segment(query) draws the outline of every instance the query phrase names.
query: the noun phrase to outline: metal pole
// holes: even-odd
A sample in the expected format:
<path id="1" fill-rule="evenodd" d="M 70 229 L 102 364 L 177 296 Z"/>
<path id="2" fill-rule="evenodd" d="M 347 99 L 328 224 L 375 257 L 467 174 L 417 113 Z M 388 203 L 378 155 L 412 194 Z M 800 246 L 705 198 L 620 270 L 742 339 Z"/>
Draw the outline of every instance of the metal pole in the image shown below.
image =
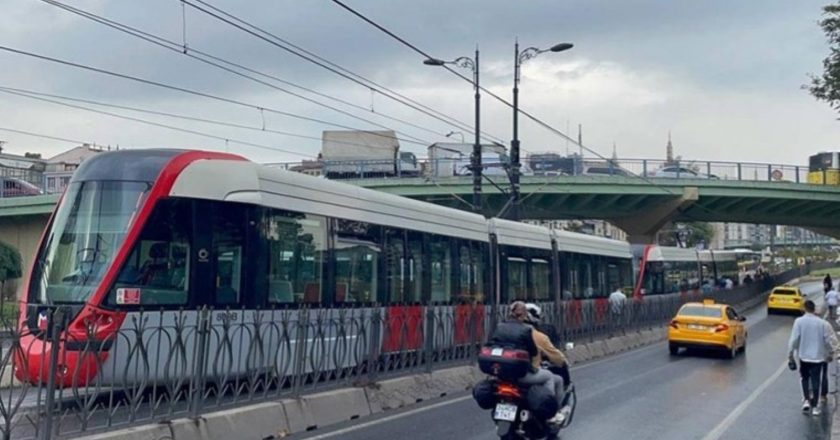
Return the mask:
<path id="1" fill-rule="evenodd" d="M 519 221 L 519 173 L 520 149 L 518 133 L 518 87 L 520 71 L 519 49 L 518 40 L 515 44 L 515 62 L 514 77 L 513 100 L 513 138 L 511 144 L 511 190 L 511 205 L 510 218 L 515 221 Z"/>
<path id="2" fill-rule="evenodd" d="M 479 50 L 476 48 L 474 63 L 475 123 L 475 140 L 473 148 L 472 169 L 473 167 L 473 205 L 476 212 L 482 213 L 482 155 L 480 139 L 480 97 L 479 74 Z"/>
<path id="3" fill-rule="evenodd" d="M 55 398 L 57 368 L 59 360 L 59 353 L 61 350 L 61 332 L 64 327 L 64 322 L 65 313 L 63 309 L 57 308 L 48 314 L 47 329 L 47 337 L 51 343 L 48 370 L 47 386 L 45 400 L 45 420 L 44 427 L 40 437 L 43 440 L 48 440 L 52 438 Z"/>

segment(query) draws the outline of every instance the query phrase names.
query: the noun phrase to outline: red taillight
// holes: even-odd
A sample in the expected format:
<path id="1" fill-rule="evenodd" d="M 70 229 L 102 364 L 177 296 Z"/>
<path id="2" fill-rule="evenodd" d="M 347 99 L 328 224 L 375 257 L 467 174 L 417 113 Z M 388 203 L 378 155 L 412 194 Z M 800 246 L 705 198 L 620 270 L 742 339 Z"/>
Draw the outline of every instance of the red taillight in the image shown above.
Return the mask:
<path id="1" fill-rule="evenodd" d="M 678 324 L 680 323 L 676 320 L 671 320 L 670 323 L 670 327 L 675 328 L 673 329 L 678 329 Z"/>
<path id="2" fill-rule="evenodd" d="M 730 327 L 726 324 L 720 324 L 715 327 L 715 332 L 723 332 L 728 330 L 729 328 Z"/>
<path id="3" fill-rule="evenodd" d="M 515 385 L 507 383 L 501 382 L 497 384 L 496 391 L 497 396 L 503 397 L 514 398 L 516 399 L 521 398 L 521 394 L 519 388 Z"/>
<path id="4" fill-rule="evenodd" d="M 769 299 L 769 302 L 774 302 L 775 300 L 775 299 L 772 295 Z"/>
<path id="5" fill-rule="evenodd" d="M 793 302 L 795 303 L 799 303 L 800 302 L 800 298 L 793 298 Z"/>

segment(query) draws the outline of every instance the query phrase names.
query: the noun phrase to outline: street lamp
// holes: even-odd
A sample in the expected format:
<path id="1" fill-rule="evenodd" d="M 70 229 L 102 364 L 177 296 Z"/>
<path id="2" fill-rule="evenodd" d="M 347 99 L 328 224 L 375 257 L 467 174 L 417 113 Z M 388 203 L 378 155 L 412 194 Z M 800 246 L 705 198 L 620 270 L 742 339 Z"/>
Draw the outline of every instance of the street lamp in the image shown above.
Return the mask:
<path id="1" fill-rule="evenodd" d="M 542 53 L 549 52 L 561 52 L 573 48 L 573 44 L 569 43 L 560 43 L 553 46 L 548 49 L 541 49 L 534 47 L 530 47 L 520 52 L 518 39 L 515 44 L 515 63 L 513 97 L 513 138 L 511 144 L 511 153 L 510 157 L 511 161 L 511 209 L 510 218 L 518 221 L 520 218 L 519 206 L 520 200 L 520 143 L 518 133 L 518 100 L 521 64 L 525 61 L 533 58 Z"/>
<path id="2" fill-rule="evenodd" d="M 459 131 L 450 131 L 449 133 L 444 136 L 448 138 L 456 134 L 460 136 L 461 141 L 462 145 L 465 141 L 464 140 L 464 136 L 463 132 Z"/>
<path id="3" fill-rule="evenodd" d="M 482 181 L 482 172 L 480 134 L 480 96 L 479 73 L 479 51 L 477 47 L 475 53 L 475 58 L 464 57 L 460 57 L 452 61 L 445 61 L 438 59 L 430 58 L 423 61 L 424 65 L 439 66 L 443 66 L 447 64 L 451 64 L 463 68 L 467 68 L 471 70 L 473 74 L 474 98 L 475 102 L 475 137 L 471 159 L 471 167 L 473 178 L 473 208 L 477 213 L 482 213 L 481 187 Z M 451 132 L 447 137 L 455 133 Z M 463 143 L 463 133 L 462 138 Z"/>

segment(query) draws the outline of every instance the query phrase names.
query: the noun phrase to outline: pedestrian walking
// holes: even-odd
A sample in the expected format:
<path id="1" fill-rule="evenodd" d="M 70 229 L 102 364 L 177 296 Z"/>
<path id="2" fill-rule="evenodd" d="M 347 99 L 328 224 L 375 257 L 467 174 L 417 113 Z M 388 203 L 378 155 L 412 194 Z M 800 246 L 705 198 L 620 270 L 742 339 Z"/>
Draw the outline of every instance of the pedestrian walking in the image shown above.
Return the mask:
<path id="1" fill-rule="evenodd" d="M 823 280 L 823 285 L 824 293 L 826 293 L 833 288 L 833 283 L 830 274 L 826 274 L 825 278 Z"/>
<path id="2" fill-rule="evenodd" d="M 827 306 L 828 312 L 828 316 L 829 322 L 833 324 L 837 318 L 837 311 L 838 303 L 840 303 L 840 293 L 832 286 L 825 294 L 825 302 Z"/>
<path id="3" fill-rule="evenodd" d="M 806 314 L 795 320 L 789 341 L 789 362 L 794 362 L 795 356 L 798 356 L 803 399 L 802 411 L 816 416 L 820 414 L 819 400 L 821 384 L 821 373 L 826 360 L 833 357 L 835 352 L 840 348 L 835 332 L 828 322 L 820 318 L 815 314 L 816 308 L 814 302 L 806 299 L 805 306 Z"/>

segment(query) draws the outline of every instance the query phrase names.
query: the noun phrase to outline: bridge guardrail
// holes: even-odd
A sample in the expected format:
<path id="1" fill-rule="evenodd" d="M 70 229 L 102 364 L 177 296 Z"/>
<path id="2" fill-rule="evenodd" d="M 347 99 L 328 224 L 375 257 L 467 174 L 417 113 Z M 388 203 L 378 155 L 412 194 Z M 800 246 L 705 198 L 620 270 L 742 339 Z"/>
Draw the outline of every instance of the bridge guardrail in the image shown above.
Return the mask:
<path id="1" fill-rule="evenodd" d="M 521 175 L 554 176 L 558 175 L 625 176 L 629 175 L 651 179 L 667 178 L 674 179 L 707 179 L 750 181 L 773 181 L 799 183 L 808 183 L 808 166 L 758 162 L 711 161 L 680 159 L 672 161 L 640 158 L 592 159 L 575 156 L 550 162 L 531 162 L 527 159 L 522 161 Z M 352 179 L 418 177 L 418 173 L 414 168 L 404 174 L 396 161 L 370 160 L 349 160 L 340 162 L 346 171 L 335 178 Z M 460 159 L 444 158 L 432 158 L 418 159 L 417 164 L 420 169 L 420 176 L 430 178 L 441 178 L 471 175 L 468 156 Z M 266 165 L 283 169 L 318 175 L 325 164 L 334 164 L 338 162 L 310 161 L 306 162 L 272 163 Z M 492 176 L 505 176 L 509 166 L 502 160 L 484 164 L 484 173 Z M 393 172 L 383 172 L 383 167 L 389 165 Z"/>
<path id="2" fill-rule="evenodd" d="M 70 337 L 56 329 L 66 328 L 69 311 L 63 307 L 33 306 L 38 314 L 45 314 L 46 327 L 30 328 L 30 324 L 10 325 L 11 333 L 0 338 L 0 439 L 54 439 L 180 417 L 197 417 L 203 413 L 249 403 L 293 397 L 332 387 L 364 385 L 391 376 L 412 374 L 475 361 L 477 350 L 507 310 L 481 304 L 352 308 L 340 309 L 199 310 L 140 311 L 128 314 L 117 332 L 103 336 L 99 321 L 85 323 L 86 337 Z M 559 340 L 581 342 L 664 325 L 684 302 L 701 297 L 696 292 L 627 301 L 619 312 L 612 310 L 607 299 L 565 301 L 542 304 L 546 323 L 556 326 Z M 774 284 L 784 282 L 807 272 L 799 267 L 740 288 L 711 294 L 720 301 L 739 302 L 755 297 Z M 28 362 L 45 342 L 63 348 L 46 352 L 44 362 Z M 23 381 L 12 379 L 14 373 Z"/>

